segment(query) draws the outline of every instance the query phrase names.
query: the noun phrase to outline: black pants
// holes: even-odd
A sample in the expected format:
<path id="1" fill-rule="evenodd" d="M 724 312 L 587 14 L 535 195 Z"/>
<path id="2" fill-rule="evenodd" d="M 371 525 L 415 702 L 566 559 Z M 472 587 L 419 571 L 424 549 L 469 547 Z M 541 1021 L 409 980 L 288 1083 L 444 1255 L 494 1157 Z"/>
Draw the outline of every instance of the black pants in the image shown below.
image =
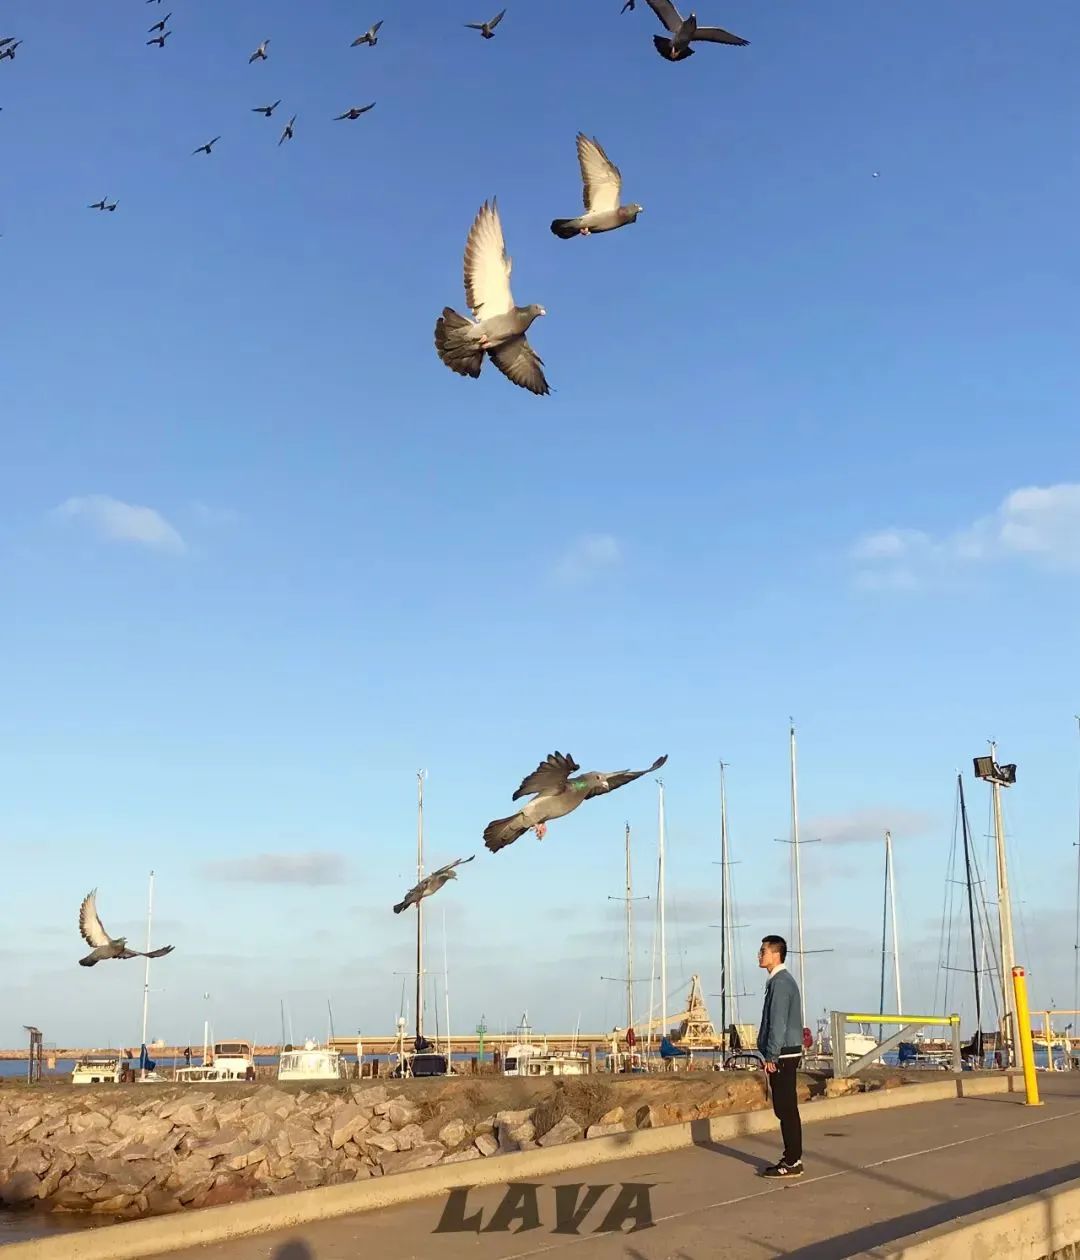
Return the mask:
<path id="1" fill-rule="evenodd" d="M 797 1072 L 801 1057 L 780 1057 L 776 1071 L 768 1075 L 774 1113 L 780 1122 L 784 1146 L 783 1158 L 789 1165 L 802 1159 L 802 1133 L 797 1096 Z"/>

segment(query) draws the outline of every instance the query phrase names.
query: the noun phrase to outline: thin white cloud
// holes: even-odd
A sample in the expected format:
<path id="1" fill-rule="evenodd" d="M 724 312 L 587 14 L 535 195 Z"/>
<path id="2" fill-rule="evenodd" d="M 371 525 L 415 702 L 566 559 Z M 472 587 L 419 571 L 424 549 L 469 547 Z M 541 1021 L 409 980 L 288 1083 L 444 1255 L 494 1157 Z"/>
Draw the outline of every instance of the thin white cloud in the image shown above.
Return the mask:
<path id="1" fill-rule="evenodd" d="M 108 541 L 125 542 L 179 554 L 187 551 L 184 539 L 172 524 L 156 510 L 148 507 L 126 503 L 106 495 L 71 497 L 54 510 L 58 518 L 71 521 L 80 521 L 100 537 Z"/>
<path id="2" fill-rule="evenodd" d="M 850 557 L 856 563 L 858 584 L 870 588 L 912 589 L 936 577 L 944 577 L 960 567 L 1004 561 L 1024 562 L 1052 570 L 1080 572 L 1080 483 L 1062 483 L 1044 487 L 1030 486 L 1011 491 L 994 512 L 941 538 L 917 529 L 891 528 L 864 536 L 851 548 Z"/>
<path id="3" fill-rule="evenodd" d="M 576 539 L 566 550 L 554 566 L 554 577 L 564 584 L 580 584 L 588 581 L 602 573 L 617 567 L 622 561 L 622 551 L 619 541 L 611 534 L 587 534 Z"/>
<path id="4" fill-rule="evenodd" d="M 217 881 L 281 885 L 323 886 L 339 884 L 345 880 L 347 864 L 343 854 L 313 851 L 299 854 L 257 854 L 249 857 L 216 861 L 204 864 L 201 871 L 206 877 Z"/>
<path id="5" fill-rule="evenodd" d="M 874 806 L 854 809 L 841 813 L 817 816 L 804 821 L 801 828 L 802 836 L 836 844 L 883 841 L 885 830 L 891 831 L 894 840 L 925 835 L 935 824 L 934 816 L 924 811 L 900 806 Z"/>

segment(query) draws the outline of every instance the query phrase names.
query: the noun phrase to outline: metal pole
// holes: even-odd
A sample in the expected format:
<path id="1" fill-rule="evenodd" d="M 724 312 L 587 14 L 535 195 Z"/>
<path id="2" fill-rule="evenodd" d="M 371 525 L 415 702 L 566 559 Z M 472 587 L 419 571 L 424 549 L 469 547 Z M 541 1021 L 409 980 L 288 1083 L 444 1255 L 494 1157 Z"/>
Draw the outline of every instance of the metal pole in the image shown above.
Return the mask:
<path id="1" fill-rule="evenodd" d="M 728 927 L 728 846 L 725 763 L 720 760 L 721 835 L 721 865 L 722 869 L 721 892 L 721 1017 L 720 1043 L 722 1047 L 727 1048 L 727 1032 L 728 954 L 727 949 Z"/>
<path id="2" fill-rule="evenodd" d="M 898 924 L 896 910 L 895 883 L 895 866 L 892 848 L 891 832 L 886 831 L 886 847 L 891 907 L 892 930 L 897 1013 L 902 1014 L 904 1010 L 901 991 L 900 964 L 898 936 Z"/>
<path id="3" fill-rule="evenodd" d="M 632 908 L 631 836 L 631 828 L 627 821 L 625 829 L 626 925 L 627 955 L 627 1024 L 628 1030 L 633 1028 L 634 1022 L 633 997 L 633 979 Z"/>
<path id="4" fill-rule="evenodd" d="M 999 915 L 1001 951 L 1002 990 L 1007 1022 L 1005 1066 L 1015 1065 L 1017 1056 L 1017 1012 L 1015 994 L 1012 978 L 1015 961 L 1010 895 L 1000 797 L 1000 785 L 995 778 L 991 781 L 997 861 Z M 991 755 L 996 766 L 996 745 L 991 741 Z"/>
<path id="5" fill-rule="evenodd" d="M 142 1014 L 142 1044 L 145 1045 L 147 1041 L 150 959 L 147 955 L 145 960 Z M 151 950 L 151 933 L 154 873 L 152 869 L 149 876 L 149 884 L 146 941 L 145 949 L 148 955 Z M 140 1076 L 146 1079 L 145 1058 L 142 1063 Z"/>
<path id="6" fill-rule="evenodd" d="M 964 794 L 962 775 L 958 774 L 958 790 L 964 848 L 971 945 L 975 988 L 976 1030 L 976 1042 L 979 1066 L 983 1067 L 982 1048 L 981 980 L 979 962 L 979 951 L 977 946 L 972 881 L 970 846 L 970 834 Z"/>
<path id="7" fill-rule="evenodd" d="M 448 990 L 448 961 L 445 904 L 443 910 L 444 965 L 444 990 L 446 1025 L 446 1042 L 447 1076 L 452 1072 L 451 1065 L 452 1054 L 451 1045 L 449 997 Z"/>
<path id="8" fill-rule="evenodd" d="M 423 1030 L 423 897 L 417 901 L 416 994 L 416 1033 L 417 1043 L 421 1042 Z M 423 784 L 425 772 L 421 769 L 417 774 L 418 803 L 417 826 L 417 884 L 423 880 L 423 848 L 424 830 L 423 807 Z"/>
<path id="9" fill-rule="evenodd" d="M 886 955 L 889 877 L 889 853 L 888 832 L 886 832 L 885 869 L 884 877 L 880 975 L 879 994 L 879 1014 L 884 1014 L 885 1010 L 884 1001 L 886 966 Z M 883 1026 L 880 1022 L 878 1038 L 879 1044 L 883 1039 Z"/>
<path id="10" fill-rule="evenodd" d="M 790 728 L 791 807 L 794 862 L 796 889 L 797 933 L 799 960 L 800 994 L 802 1005 L 801 1023 L 805 1024 L 805 1012 L 810 1008 L 807 998 L 805 976 L 805 953 L 804 949 L 801 874 L 799 843 L 797 795 L 796 744 L 795 729 L 793 723 Z"/>
<path id="11" fill-rule="evenodd" d="M 1027 994 L 1025 969 L 1020 966 L 1012 966 L 1011 975 L 1015 1011 L 1018 1022 L 1018 1035 L 1019 1055 L 1022 1063 L 1026 1096 L 1026 1105 L 1036 1106 L 1040 1105 L 1039 1092 L 1034 1059 Z"/>
<path id="12" fill-rule="evenodd" d="M 1080 807 L 1078 807 L 1078 839 L 1075 845 L 1077 849 L 1077 870 L 1075 912 L 1074 964 L 1074 1009 L 1080 1008 Z M 1078 734 L 1080 734 L 1080 715 L 1076 715 L 1076 720 L 1078 724 Z"/>
<path id="13" fill-rule="evenodd" d="M 661 1038 L 668 1035 L 667 1019 L 668 1011 L 665 906 L 665 873 L 664 869 L 665 849 L 665 806 L 664 785 L 662 780 L 658 780 L 658 885 L 660 940 L 660 969 Z"/>

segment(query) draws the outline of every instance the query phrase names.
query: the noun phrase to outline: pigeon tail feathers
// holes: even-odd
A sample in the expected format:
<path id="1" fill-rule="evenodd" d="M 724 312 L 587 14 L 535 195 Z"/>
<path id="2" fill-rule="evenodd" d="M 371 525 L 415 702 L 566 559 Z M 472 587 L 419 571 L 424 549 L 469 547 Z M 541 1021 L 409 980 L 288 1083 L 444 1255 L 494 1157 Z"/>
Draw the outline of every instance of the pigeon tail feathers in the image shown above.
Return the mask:
<path id="1" fill-rule="evenodd" d="M 682 60 L 692 55 L 694 51 L 691 47 L 687 46 L 678 53 L 673 55 L 673 41 L 669 38 L 653 35 L 653 42 L 659 53 L 666 59 L 673 61 Z"/>
<path id="2" fill-rule="evenodd" d="M 562 239 L 571 239 L 580 233 L 580 219 L 570 218 L 572 219 L 556 219 L 552 221 L 550 226 L 552 233 Z"/>
<path id="3" fill-rule="evenodd" d="M 454 372 L 474 378 L 479 377 L 483 359 L 483 351 L 473 339 L 471 334 L 475 327 L 473 322 L 447 306 L 435 325 L 434 340 L 439 359 Z"/>
<path id="4" fill-rule="evenodd" d="M 486 847 L 493 853 L 510 844 L 530 830 L 531 824 L 523 821 L 520 813 L 508 817 L 495 820 L 488 824 L 484 832 L 484 839 Z"/>

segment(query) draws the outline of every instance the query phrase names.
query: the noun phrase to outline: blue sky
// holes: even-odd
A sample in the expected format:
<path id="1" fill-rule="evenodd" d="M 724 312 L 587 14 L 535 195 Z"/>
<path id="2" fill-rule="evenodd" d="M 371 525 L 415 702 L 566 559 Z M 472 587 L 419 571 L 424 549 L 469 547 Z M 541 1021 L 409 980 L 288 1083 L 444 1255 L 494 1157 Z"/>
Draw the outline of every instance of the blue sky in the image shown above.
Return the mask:
<path id="1" fill-rule="evenodd" d="M 460 25 L 489 16 L 467 0 L 415 3 L 406 15 L 353 4 L 175 0 L 165 51 L 144 46 L 159 5 L 12 2 L 0 30 L 25 42 L 0 68 L 2 398 L 0 824 L 7 892 L 0 1042 L 14 1045 L 33 1021 L 55 1042 L 129 1042 L 138 1035 L 140 964 L 76 968 L 78 900 L 96 884 L 106 926 L 140 933 L 147 869 L 156 868 L 160 933 L 177 951 L 155 969 L 151 1035 L 188 1041 L 209 1014 L 219 1035 L 276 1036 L 283 997 L 298 1035 L 322 1033 L 328 995 L 339 1031 L 390 1029 L 411 960 L 411 922 L 389 911 L 412 881 L 416 768 L 426 766 L 431 863 L 481 854 L 430 906 L 437 960 L 446 908 L 453 1021 L 606 1026 L 621 1020 L 619 920 L 623 820 L 633 823 L 640 885 L 651 882 L 657 790 L 643 781 L 492 857 L 480 835 L 536 761 L 560 747 L 590 769 L 641 766 L 666 751 L 672 989 L 696 970 L 717 991 L 717 759 L 727 758 L 749 1005 L 756 1007 L 755 939 L 789 923 L 786 867 L 788 714 L 799 726 L 802 834 L 827 838 L 806 852 L 807 945 L 834 948 L 811 962 L 811 1007 L 876 1004 L 883 827 L 895 830 L 907 1006 L 932 1004 L 956 772 L 994 736 L 1021 779 L 1007 806 L 1034 1004 L 1072 1004 L 1077 762 L 1075 656 L 1080 530 L 1077 337 L 1075 20 L 1066 5 L 886 5 L 733 3 L 700 11 L 752 41 L 668 65 L 651 48 L 656 21 L 644 3 L 513 4 L 492 42 Z M 531 333 L 555 393 L 535 399 L 486 367 L 478 383 L 455 377 L 434 356 L 431 330 L 443 304 L 463 307 L 460 255 L 477 206 L 498 195 L 519 300 L 548 308 Z M 645 212 L 632 228 L 592 240 L 556 241 L 547 223 L 581 204 L 573 135 L 597 135 Z M 386 19 L 376 49 L 348 47 L 379 16 Z M 971 785 L 972 823 L 986 832 L 986 793 Z M 377 108 L 353 124 L 332 117 L 374 99 Z M 103 195 L 120 200 L 115 215 L 84 209 Z M 296 139 L 278 148 L 281 125 L 295 112 Z M 206 864 L 237 859 L 247 882 Z M 249 112 L 283 97 L 272 121 Z M 190 150 L 221 133 L 211 158 Z M 246 60 L 270 36 L 268 62 Z"/>

